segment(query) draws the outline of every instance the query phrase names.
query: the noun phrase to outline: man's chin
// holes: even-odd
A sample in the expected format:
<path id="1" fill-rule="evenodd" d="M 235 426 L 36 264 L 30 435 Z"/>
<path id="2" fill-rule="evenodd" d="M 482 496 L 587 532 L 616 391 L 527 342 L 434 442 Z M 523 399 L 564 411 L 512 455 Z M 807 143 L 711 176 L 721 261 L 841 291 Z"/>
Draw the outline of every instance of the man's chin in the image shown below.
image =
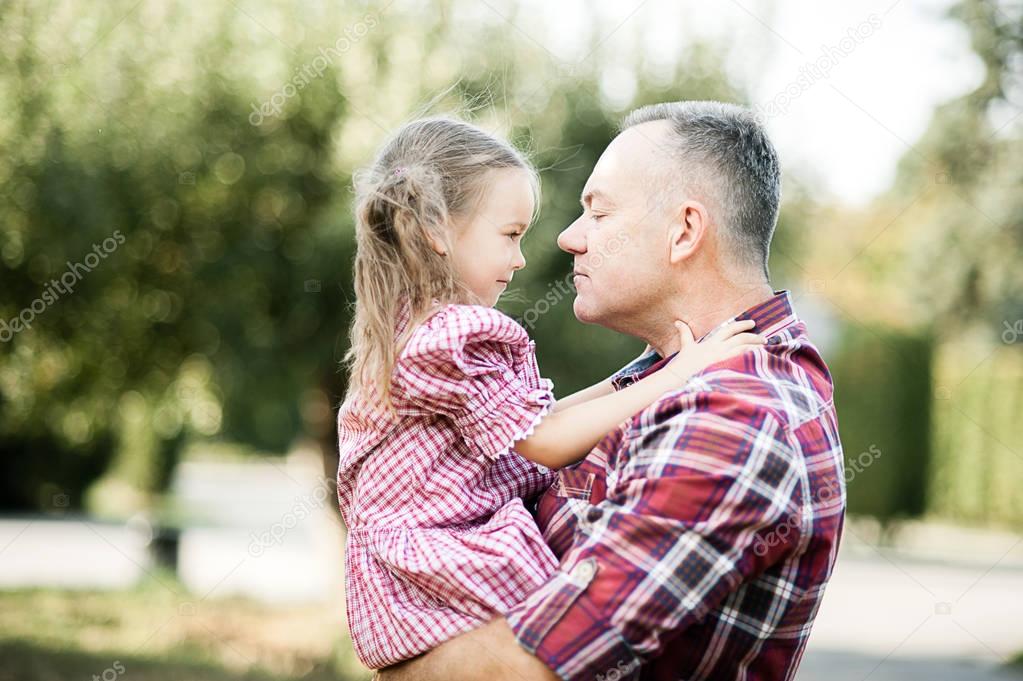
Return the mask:
<path id="1" fill-rule="evenodd" d="M 573 304 L 573 311 L 578 321 L 587 324 L 599 324 L 599 316 L 594 306 L 580 296 L 577 296 Z"/>

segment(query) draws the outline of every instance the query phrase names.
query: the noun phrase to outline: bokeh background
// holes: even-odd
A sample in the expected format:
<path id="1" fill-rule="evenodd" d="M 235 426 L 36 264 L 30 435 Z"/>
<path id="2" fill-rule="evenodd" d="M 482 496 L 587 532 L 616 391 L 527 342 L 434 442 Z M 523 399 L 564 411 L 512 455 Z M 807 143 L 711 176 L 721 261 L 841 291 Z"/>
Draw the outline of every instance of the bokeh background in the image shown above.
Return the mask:
<path id="1" fill-rule="evenodd" d="M 643 344 L 575 321 L 569 296 L 555 293 L 572 268 L 554 237 L 577 216 L 579 191 L 624 113 L 641 104 L 678 99 L 718 99 L 751 105 L 763 115 L 785 165 L 784 202 L 771 262 L 774 287 L 789 289 L 833 371 L 847 465 L 850 518 L 838 567 L 811 640 L 799 679 L 1007 678 L 1017 673 L 1023 642 L 1023 272 L 1023 15 L 1019 2 L 989 0 L 808 3 L 785 1 L 566 3 L 496 0 L 345 2 L 114 0 L 103 2 L 4 0 L 0 10 L 0 679 L 365 679 L 344 631 L 342 528 L 334 500 L 335 412 L 346 388 L 341 362 L 352 308 L 352 176 L 393 128 L 416 115 L 454 113 L 509 137 L 542 169 L 544 197 L 539 220 L 526 241 L 527 267 L 500 308 L 524 322 L 537 342 L 540 365 L 561 396 L 603 378 L 636 354 Z"/>

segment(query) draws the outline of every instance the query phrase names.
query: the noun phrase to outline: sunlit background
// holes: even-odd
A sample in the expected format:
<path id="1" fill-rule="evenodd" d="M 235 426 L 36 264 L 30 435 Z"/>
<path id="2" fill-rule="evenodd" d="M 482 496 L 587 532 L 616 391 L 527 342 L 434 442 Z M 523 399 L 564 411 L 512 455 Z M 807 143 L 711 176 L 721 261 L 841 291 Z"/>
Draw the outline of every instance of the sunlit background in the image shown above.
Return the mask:
<path id="1" fill-rule="evenodd" d="M 1023 9 L 1016 0 L 900 0 L 812 3 L 783 0 L 572 2 L 449 0 L 365 4 L 274 0 L 56 2 L 13 0 L 0 7 L 0 679 L 364 679 L 344 629 L 343 528 L 336 511 L 334 414 L 346 388 L 340 367 L 351 311 L 353 238 L 351 177 L 392 129 L 417 114 L 456 113 L 511 139 L 542 169 L 544 202 L 526 245 L 527 265 L 501 309 L 525 323 L 536 341 L 541 369 L 562 396 L 612 373 L 643 344 L 575 321 L 570 297 L 545 298 L 572 269 L 554 236 L 574 219 L 585 178 L 627 110 L 659 100 L 718 99 L 750 105 L 763 116 L 785 166 L 784 203 L 771 261 L 774 286 L 789 289 L 833 371 L 847 464 L 850 516 L 841 554 L 798 679 L 1009 679 L 1023 667 L 1023 184 Z"/>

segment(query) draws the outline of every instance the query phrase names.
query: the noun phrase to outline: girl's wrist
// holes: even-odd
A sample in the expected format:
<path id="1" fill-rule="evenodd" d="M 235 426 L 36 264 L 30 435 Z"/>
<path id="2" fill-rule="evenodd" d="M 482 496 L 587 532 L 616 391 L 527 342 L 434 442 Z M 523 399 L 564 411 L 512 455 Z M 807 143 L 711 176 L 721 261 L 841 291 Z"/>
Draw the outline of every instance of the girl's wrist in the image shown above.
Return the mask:
<path id="1" fill-rule="evenodd" d="M 677 366 L 677 361 L 664 366 L 662 370 L 652 374 L 660 379 L 660 384 L 666 391 L 680 386 L 681 382 L 687 379 L 688 371 L 683 367 Z"/>

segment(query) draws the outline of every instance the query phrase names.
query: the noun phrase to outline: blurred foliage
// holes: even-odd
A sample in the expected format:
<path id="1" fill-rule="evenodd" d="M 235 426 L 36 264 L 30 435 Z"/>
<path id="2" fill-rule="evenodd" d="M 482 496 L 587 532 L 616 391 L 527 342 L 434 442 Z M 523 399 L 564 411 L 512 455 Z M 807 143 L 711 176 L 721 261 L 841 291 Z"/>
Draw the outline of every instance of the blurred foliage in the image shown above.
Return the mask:
<path id="1" fill-rule="evenodd" d="M 890 191 L 860 212 L 839 211 L 832 217 L 838 228 L 821 237 L 813 249 L 819 266 L 835 275 L 834 297 L 856 322 L 869 321 L 905 328 L 931 326 L 945 340 L 973 327 L 985 328 L 991 343 L 999 343 L 1004 321 L 1023 318 L 1023 269 L 1020 257 L 1023 247 L 1023 143 L 1020 114 L 1023 102 L 1023 19 L 1019 5 L 993 0 L 960 0 L 950 11 L 950 19 L 967 33 L 983 71 L 980 84 L 970 92 L 936 108 L 924 134 L 912 145 L 907 144 Z"/>
<path id="2" fill-rule="evenodd" d="M 943 346 L 936 362 L 935 443 L 933 470 L 928 491 L 933 513 L 975 524 L 995 524 L 1016 529 L 1023 527 L 1023 496 L 1018 492 L 1019 481 L 1023 479 L 1023 460 L 1019 445 L 1023 440 L 1023 359 L 1017 346 L 997 348 L 987 358 L 982 354 L 990 351 L 980 338 L 967 338 Z"/>
<path id="3" fill-rule="evenodd" d="M 835 387 L 835 401 L 846 460 L 846 475 L 849 512 L 874 516 L 885 523 L 922 514 L 926 508 L 926 493 L 930 466 L 931 406 L 933 339 L 928 333 L 913 335 L 888 329 L 851 327 L 844 331 L 840 348 L 830 365 Z"/>
<path id="4" fill-rule="evenodd" d="M 994 331 L 992 339 L 1002 334 L 1002 320 L 1023 318 L 1023 191 L 1023 140 L 1018 123 L 1023 101 L 1023 15 L 1019 6 L 993 0 L 963 0 L 950 13 L 966 27 L 974 50 L 984 65 L 984 79 L 974 91 L 937 109 L 930 125 L 913 152 L 904 157 L 894 190 L 906 196 L 922 196 L 918 206 L 906 218 L 919 218 L 910 256 L 912 273 L 930 284 L 917 292 L 921 303 L 950 334 L 978 324 Z"/>
<path id="5" fill-rule="evenodd" d="M 75 26 L 70 44 L 52 45 L 55 28 L 76 18 L 70 10 L 52 15 L 33 3 L 4 3 L 5 58 L 17 68 L 3 70 L 4 153 L 0 168 L 3 219 L 3 320 L 36 308 L 37 318 L 2 346 L 0 436 L 5 481 L 17 482 L 0 503 L 16 507 L 51 505 L 45 482 L 55 484 L 78 506 L 82 489 L 103 467 L 79 462 L 111 460 L 112 468 L 142 492 L 165 485 L 185 435 L 239 437 L 276 450 L 285 447 L 299 425 L 305 392 L 332 380 L 338 296 L 310 294 L 308 280 L 345 278 L 345 239 L 327 205 L 344 180 L 331 157 L 331 134 L 346 108 L 333 76 L 315 80 L 292 116 L 260 128 L 246 122 L 250 82 L 235 78 L 242 37 L 226 11 L 201 19 L 178 7 L 147 5 L 132 14 L 127 3 L 114 3 L 93 15 L 101 21 Z M 169 38 L 182 38 L 178 51 L 141 39 L 155 25 L 171 27 Z M 89 48 L 124 17 L 133 29 L 111 34 L 122 38 Z"/>
<path id="6" fill-rule="evenodd" d="M 1018 420 L 1023 353 L 1023 139 L 1019 118 L 1023 102 L 1023 20 L 1020 5 L 991 0 L 960 0 L 948 16 L 966 31 L 983 71 L 980 83 L 972 92 L 936 108 L 925 134 L 903 154 L 892 189 L 861 211 L 833 209 L 828 219 L 836 228 L 814 239 L 811 277 L 826 271 L 828 298 L 843 320 L 843 351 L 830 362 L 836 370 L 836 395 L 847 453 L 853 457 L 865 443 L 890 439 L 900 442 L 899 452 L 917 452 L 909 458 L 901 456 L 895 480 L 871 475 L 871 490 L 850 487 L 850 506 L 885 516 L 893 509 L 924 511 L 959 521 L 1023 526 L 1023 511 L 1008 481 L 1019 479 L 1023 454 Z M 909 498 L 883 499 L 886 488 L 904 495 L 902 466 L 915 456 L 918 465 L 916 489 Z M 920 379 L 932 355 L 931 406 L 923 405 Z M 893 413 L 904 419 L 907 433 L 891 433 Z M 921 347 L 914 351 L 898 338 L 920 338 Z M 919 432 L 927 412 L 933 414 L 929 434 Z M 926 492 L 927 504 L 921 507 L 917 498 Z M 920 440 L 914 445 L 905 438 L 911 433 Z"/>

